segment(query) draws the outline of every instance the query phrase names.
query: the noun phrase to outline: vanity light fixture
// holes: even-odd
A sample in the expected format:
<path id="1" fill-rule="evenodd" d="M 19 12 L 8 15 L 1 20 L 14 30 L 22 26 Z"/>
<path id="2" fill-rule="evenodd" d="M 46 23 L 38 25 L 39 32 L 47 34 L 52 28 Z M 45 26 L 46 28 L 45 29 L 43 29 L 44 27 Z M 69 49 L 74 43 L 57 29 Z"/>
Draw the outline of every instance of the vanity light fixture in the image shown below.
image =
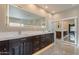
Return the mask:
<path id="1" fill-rule="evenodd" d="M 20 27 L 20 24 L 18 23 L 9 23 L 10 26 L 15 27 Z"/>
<path id="2" fill-rule="evenodd" d="M 21 24 L 22 27 L 24 27 L 24 24 Z"/>
<path id="3" fill-rule="evenodd" d="M 44 24 L 43 26 L 42 24 L 42 28 L 45 28 Z"/>

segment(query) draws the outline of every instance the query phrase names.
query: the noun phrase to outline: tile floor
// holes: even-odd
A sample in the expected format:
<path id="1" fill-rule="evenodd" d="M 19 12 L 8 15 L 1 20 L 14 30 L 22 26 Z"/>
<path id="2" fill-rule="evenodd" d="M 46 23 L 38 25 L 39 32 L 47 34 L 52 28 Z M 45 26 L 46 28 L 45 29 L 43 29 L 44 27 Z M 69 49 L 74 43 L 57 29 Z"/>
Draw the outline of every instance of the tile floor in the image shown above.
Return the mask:
<path id="1" fill-rule="evenodd" d="M 40 55 L 78 55 L 79 53 L 79 48 L 74 45 L 64 43 L 64 45 L 62 45 L 60 40 L 57 40 L 55 44 L 56 45 L 54 45 L 48 49 L 39 54 Z"/>

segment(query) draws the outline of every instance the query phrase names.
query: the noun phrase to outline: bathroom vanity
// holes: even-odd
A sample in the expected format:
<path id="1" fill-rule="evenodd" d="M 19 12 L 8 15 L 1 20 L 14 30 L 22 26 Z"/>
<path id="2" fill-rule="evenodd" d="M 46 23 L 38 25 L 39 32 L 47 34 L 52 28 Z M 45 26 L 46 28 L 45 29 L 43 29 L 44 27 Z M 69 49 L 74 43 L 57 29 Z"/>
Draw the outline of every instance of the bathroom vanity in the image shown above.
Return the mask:
<path id="1" fill-rule="evenodd" d="M 54 41 L 54 35 L 50 30 L 49 32 L 48 20 L 47 22 L 47 17 L 44 17 L 40 15 L 32 13 L 33 12 L 28 11 L 23 8 L 19 6 L 13 5 L 8 5 L 7 8 L 8 6 L 7 11 L 8 11 L 6 16 L 4 16 L 8 18 L 6 19 L 7 18 L 1 20 L 6 20 L 3 22 L 2 23 L 1 25 L 3 26 L 0 26 L 1 30 L 0 28 L 0 55 L 31 55 L 36 52 L 40 50 L 41 49 L 42 49 L 50 44 L 52 44 Z M 31 31 L 33 32 L 28 32 Z M 3 17 L 2 15 L 1 17 Z M 5 23 L 6 21 L 6 25 Z M 48 32 L 45 32 L 46 31 Z M 8 32 L 10 33 L 7 33 Z M 15 33 L 16 32 L 18 33 Z"/>
<path id="2" fill-rule="evenodd" d="M 0 43 L 0 55 L 31 55 L 36 52 L 40 50 L 41 49 L 42 49 L 50 44 L 52 44 L 54 41 L 54 34 L 52 33 L 48 33 L 44 34 L 35 35 L 31 36 L 33 35 L 29 36 L 24 37 L 26 36 L 22 37 L 18 38 L 20 37 L 17 38 L 9 39 L 5 40 L 1 40 Z"/>

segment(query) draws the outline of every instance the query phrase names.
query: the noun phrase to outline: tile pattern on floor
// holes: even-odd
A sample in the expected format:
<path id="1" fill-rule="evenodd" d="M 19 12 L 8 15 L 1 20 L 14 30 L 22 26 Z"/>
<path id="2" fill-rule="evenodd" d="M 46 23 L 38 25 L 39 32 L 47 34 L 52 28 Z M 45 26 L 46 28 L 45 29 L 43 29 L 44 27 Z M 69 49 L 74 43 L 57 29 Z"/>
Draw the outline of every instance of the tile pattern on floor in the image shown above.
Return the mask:
<path id="1" fill-rule="evenodd" d="M 62 40 L 57 40 L 55 44 L 56 45 L 54 45 L 45 51 L 39 54 L 40 55 L 79 55 L 79 48 L 78 48 L 73 45 L 63 43 L 65 44 L 62 46 L 61 41 Z"/>

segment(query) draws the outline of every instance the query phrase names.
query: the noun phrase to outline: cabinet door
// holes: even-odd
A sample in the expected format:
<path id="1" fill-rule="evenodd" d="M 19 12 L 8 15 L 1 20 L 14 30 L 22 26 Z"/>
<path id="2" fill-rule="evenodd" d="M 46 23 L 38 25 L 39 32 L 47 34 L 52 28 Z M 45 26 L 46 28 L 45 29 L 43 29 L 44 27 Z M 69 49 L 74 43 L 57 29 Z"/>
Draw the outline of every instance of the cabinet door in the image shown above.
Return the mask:
<path id="1" fill-rule="evenodd" d="M 51 34 L 46 34 L 46 39 L 47 45 L 51 44 L 52 42 Z"/>
<path id="2" fill-rule="evenodd" d="M 50 44 L 51 42 L 50 34 L 47 34 L 45 35 L 46 39 L 46 46 Z"/>
<path id="3" fill-rule="evenodd" d="M 9 43 L 9 49 L 10 53 L 8 54 L 15 55 L 20 55 L 20 43 L 19 39 L 13 39 L 15 40 L 10 40 Z"/>
<path id="4" fill-rule="evenodd" d="M 0 55 L 8 55 L 9 53 L 9 41 L 0 41 Z"/>
<path id="5" fill-rule="evenodd" d="M 45 34 L 43 35 L 41 35 L 40 44 L 40 48 L 44 48 L 46 45 L 46 38 Z"/>
<path id="6" fill-rule="evenodd" d="M 40 44 L 40 48 L 43 48 L 47 46 L 53 42 L 54 42 L 54 36 L 52 32 L 51 34 L 47 34 L 41 35 Z"/>
<path id="7" fill-rule="evenodd" d="M 31 55 L 32 53 L 32 42 L 30 38 L 23 38 L 25 39 L 21 39 L 21 53 L 24 55 Z"/>
<path id="8" fill-rule="evenodd" d="M 53 33 L 49 33 L 51 34 L 46 34 L 46 40 L 48 46 L 50 44 L 53 43 L 54 39 L 54 37 Z"/>
<path id="9" fill-rule="evenodd" d="M 56 37 L 57 39 L 61 39 L 61 32 L 60 31 L 56 31 Z"/>
<path id="10" fill-rule="evenodd" d="M 30 40 L 31 39 L 23 38 L 21 39 L 17 39 L 11 40 L 9 41 L 9 45 L 10 49 L 9 47 L 10 55 L 27 55 L 32 54 L 32 47 L 31 49 L 32 44 Z"/>
<path id="11" fill-rule="evenodd" d="M 32 53 L 33 53 L 39 50 L 40 48 L 40 43 L 39 45 L 40 41 L 40 36 L 35 36 L 30 38 L 32 38 Z"/>
<path id="12" fill-rule="evenodd" d="M 54 33 L 52 33 L 50 34 L 51 42 L 52 44 L 54 41 Z"/>

